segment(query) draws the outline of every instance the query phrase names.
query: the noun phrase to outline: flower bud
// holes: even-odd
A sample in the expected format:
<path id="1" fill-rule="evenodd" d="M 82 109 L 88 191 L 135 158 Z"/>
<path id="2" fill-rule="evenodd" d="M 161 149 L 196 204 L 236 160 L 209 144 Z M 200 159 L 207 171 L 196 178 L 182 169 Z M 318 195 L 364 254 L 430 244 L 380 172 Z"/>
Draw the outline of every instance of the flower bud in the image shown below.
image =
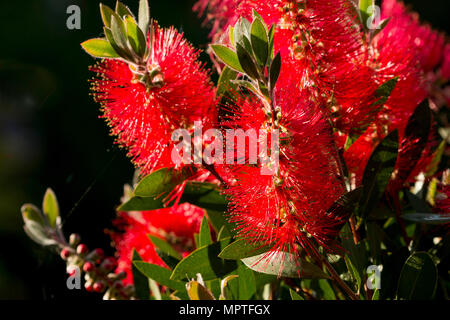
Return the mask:
<path id="1" fill-rule="evenodd" d="M 114 269 L 116 265 L 116 261 L 115 259 L 111 257 L 108 257 L 104 259 L 104 260 L 101 264 L 101 268 L 107 271 L 110 271 Z"/>
<path id="2" fill-rule="evenodd" d="M 83 267 L 83 271 L 88 272 L 92 272 L 95 268 L 94 264 L 92 262 L 88 261 L 84 263 Z"/>
<path id="3" fill-rule="evenodd" d="M 69 238 L 69 244 L 73 247 L 77 246 L 80 243 L 81 239 L 79 235 L 77 234 L 71 234 Z"/>
<path id="4" fill-rule="evenodd" d="M 82 255 L 86 254 L 88 251 L 88 247 L 84 244 L 79 244 L 76 249 L 77 254 Z"/>
<path id="5" fill-rule="evenodd" d="M 94 291 L 99 293 L 104 291 L 106 287 L 103 281 L 98 281 L 94 283 L 93 288 Z"/>
<path id="6" fill-rule="evenodd" d="M 86 291 L 91 292 L 94 290 L 92 281 L 87 281 L 84 286 L 85 286 Z"/>
<path id="7" fill-rule="evenodd" d="M 70 249 L 68 248 L 63 248 L 60 253 L 60 255 L 63 260 L 67 260 L 71 255 L 72 253 Z"/>

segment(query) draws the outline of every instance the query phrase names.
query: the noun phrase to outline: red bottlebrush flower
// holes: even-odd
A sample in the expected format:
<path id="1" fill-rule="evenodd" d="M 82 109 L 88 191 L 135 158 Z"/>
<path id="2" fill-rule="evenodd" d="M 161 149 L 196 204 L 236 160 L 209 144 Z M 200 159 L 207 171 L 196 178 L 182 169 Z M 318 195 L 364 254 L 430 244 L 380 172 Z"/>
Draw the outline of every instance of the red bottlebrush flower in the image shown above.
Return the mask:
<path id="1" fill-rule="evenodd" d="M 133 280 L 131 269 L 132 252 L 135 248 L 144 261 L 160 265 L 165 266 L 164 262 L 158 256 L 152 243 L 148 237 L 148 234 L 160 237 L 172 244 L 181 254 L 186 255 L 193 249 L 194 241 L 193 234 L 199 232 L 200 225 L 204 214 L 204 210 L 190 204 L 186 203 L 174 207 L 148 211 L 128 213 L 119 213 L 119 219 L 115 222 L 124 233 L 111 233 L 117 253 L 118 261 L 116 272 L 126 272 L 127 276 L 124 281 L 131 284 Z"/>
<path id="2" fill-rule="evenodd" d="M 210 127 L 215 121 L 215 91 L 210 81 L 208 73 L 197 60 L 199 53 L 174 28 L 162 29 L 155 25 L 153 41 L 148 43 L 151 52 L 146 67 L 153 78 L 154 86 L 147 87 L 136 79 L 128 64 L 118 60 L 105 60 L 90 69 L 98 74 L 98 79 L 92 82 L 95 100 L 102 104 L 103 116 L 108 122 L 111 127 L 111 134 L 116 135 L 118 144 L 128 149 L 129 155 L 144 175 L 156 169 L 175 166 L 171 158 L 171 152 L 175 143 L 170 139 L 173 130 L 181 128 L 188 129 L 192 128 L 194 121 L 202 121 L 205 128 Z"/>
<path id="3" fill-rule="evenodd" d="M 330 128 L 323 115 L 305 96 L 305 92 L 300 91 L 289 75 L 297 71 L 284 65 L 275 90 L 275 105 L 278 110 L 279 130 L 279 168 L 273 175 L 264 174 L 261 170 L 261 165 L 236 165 L 232 167 L 235 181 L 225 192 L 230 196 L 230 210 L 231 220 L 237 223 L 239 234 L 250 242 L 260 242 L 273 246 L 269 254 L 279 254 L 285 251 L 298 253 L 297 242 L 308 251 L 309 247 L 307 237 L 311 237 L 330 251 L 334 248 L 334 240 L 340 229 L 342 218 L 325 212 L 345 190 L 337 174 L 336 157 Z M 257 133 L 261 129 L 269 135 L 273 130 L 268 123 L 262 102 L 254 98 L 239 103 L 236 114 L 225 122 L 226 126 L 245 130 L 254 129 Z M 265 138 L 260 135 L 258 139 Z"/>
<path id="4" fill-rule="evenodd" d="M 443 62 L 441 68 L 441 74 L 442 78 L 446 80 L 450 80 L 450 44 L 447 44 L 445 47 L 443 57 Z"/>

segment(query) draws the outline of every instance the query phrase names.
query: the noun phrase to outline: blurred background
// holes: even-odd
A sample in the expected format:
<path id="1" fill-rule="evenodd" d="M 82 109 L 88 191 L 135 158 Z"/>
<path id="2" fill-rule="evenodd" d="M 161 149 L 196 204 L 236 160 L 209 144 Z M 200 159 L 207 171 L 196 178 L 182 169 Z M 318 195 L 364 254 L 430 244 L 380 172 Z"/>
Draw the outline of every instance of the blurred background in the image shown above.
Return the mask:
<path id="1" fill-rule="evenodd" d="M 66 286 L 65 264 L 58 256 L 34 243 L 24 234 L 20 208 L 23 203 L 32 203 L 40 207 L 46 188 L 51 187 L 58 197 L 66 235 L 76 231 L 90 248 L 102 247 L 111 255 L 110 239 L 104 232 L 104 228 L 111 228 L 111 221 L 115 215 L 114 207 L 119 203 L 124 184 L 131 181 L 134 170 L 124 151 L 115 146 L 96 104 L 89 95 L 88 80 L 94 75 L 87 70 L 94 60 L 83 51 L 79 44 L 87 39 L 100 36 L 103 25 L 99 13 L 99 0 L 41 0 L 11 1 L 1 0 L 0 5 L 0 137 L 0 299 L 65 299 L 69 298 L 97 300 L 101 297 L 81 290 L 68 290 Z M 174 26 L 183 31 L 187 39 L 198 48 L 205 49 L 208 43 L 208 29 L 201 27 L 202 20 L 191 9 L 195 0 L 150 0 L 151 14 L 163 26 Z M 407 0 L 414 10 L 420 13 L 421 19 L 432 23 L 433 27 L 450 34 L 449 25 L 450 2 L 446 0 Z M 81 9 L 81 30 L 70 30 L 66 27 L 67 9 L 71 5 L 78 5 Z M 137 14 L 138 0 L 122 0 Z M 116 1 L 104 0 L 103 3 L 113 7 Z M 208 62 L 207 54 L 202 54 L 202 60 Z"/>

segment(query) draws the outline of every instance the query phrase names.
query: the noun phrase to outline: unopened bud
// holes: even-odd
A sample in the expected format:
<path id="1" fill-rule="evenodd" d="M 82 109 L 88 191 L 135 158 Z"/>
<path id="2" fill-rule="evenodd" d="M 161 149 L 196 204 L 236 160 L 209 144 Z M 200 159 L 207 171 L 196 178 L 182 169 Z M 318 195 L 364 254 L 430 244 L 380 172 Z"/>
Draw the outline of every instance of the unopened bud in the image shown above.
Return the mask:
<path id="1" fill-rule="evenodd" d="M 71 255 L 72 253 L 70 249 L 68 248 L 63 248 L 60 253 L 60 255 L 63 260 L 67 260 Z"/>
<path id="2" fill-rule="evenodd" d="M 77 246 L 80 243 L 81 239 L 79 235 L 77 234 L 71 234 L 69 238 L 69 244 L 73 247 Z"/>
<path id="3" fill-rule="evenodd" d="M 87 253 L 88 251 L 88 247 L 84 244 L 79 244 L 76 249 L 76 251 L 79 255 L 83 255 Z"/>

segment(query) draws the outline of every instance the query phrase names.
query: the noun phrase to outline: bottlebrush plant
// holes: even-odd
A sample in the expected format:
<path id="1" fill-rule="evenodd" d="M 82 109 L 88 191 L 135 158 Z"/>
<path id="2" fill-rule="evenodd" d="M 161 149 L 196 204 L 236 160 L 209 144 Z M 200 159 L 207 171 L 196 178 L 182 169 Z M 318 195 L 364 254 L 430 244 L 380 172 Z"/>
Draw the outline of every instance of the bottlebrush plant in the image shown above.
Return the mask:
<path id="1" fill-rule="evenodd" d="M 400 0 L 382 0 L 381 9 L 371 0 L 199 0 L 194 8 L 211 28 L 212 43 L 208 49 L 215 70 L 208 70 L 199 59 L 199 52 L 174 27 L 164 28 L 151 18 L 147 0 L 141 0 L 137 17 L 120 1 L 114 9 L 100 4 L 104 36 L 81 43 L 85 52 L 101 60 L 90 68 L 96 76 L 90 81 L 92 92 L 116 142 L 127 151 L 138 172 L 136 184 L 127 187 L 118 207 L 114 230 L 109 231 L 117 256 L 104 258 L 101 248 L 90 252 L 76 234 L 65 240 L 55 193 L 49 189 L 45 195 L 42 211 L 29 203 L 21 207 L 26 231 L 33 241 L 56 250 L 67 263 L 69 276 L 84 273 L 86 291 L 104 292 L 104 299 L 245 299 L 342 300 L 449 299 L 450 226 L 449 112 L 449 45 L 446 36 L 423 23 Z M 209 76 L 216 71 L 220 78 L 215 86 Z"/>

